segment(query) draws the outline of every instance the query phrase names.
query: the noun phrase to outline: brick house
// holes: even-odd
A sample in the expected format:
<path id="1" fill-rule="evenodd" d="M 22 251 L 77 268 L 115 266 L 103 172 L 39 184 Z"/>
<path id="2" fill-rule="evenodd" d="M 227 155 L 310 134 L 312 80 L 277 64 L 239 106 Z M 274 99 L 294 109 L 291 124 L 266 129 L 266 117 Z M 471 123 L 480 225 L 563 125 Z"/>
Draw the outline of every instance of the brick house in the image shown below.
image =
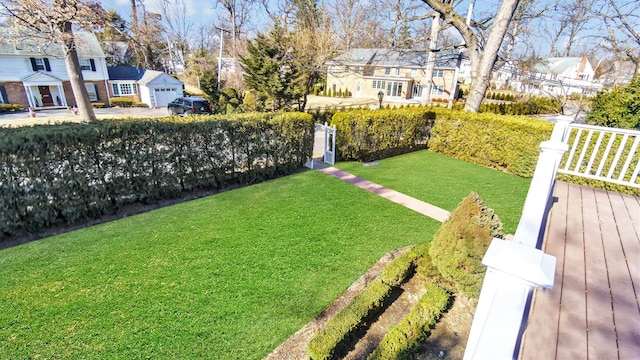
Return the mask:
<path id="1" fill-rule="evenodd" d="M 71 87 L 64 59 L 62 47 L 58 43 L 41 41 L 31 38 L 26 38 L 17 44 L 7 41 L 9 28 L 5 25 L 0 25 L 0 32 L 5 36 L 0 36 L 0 103 L 20 104 L 26 108 L 30 107 L 35 109 L 74 106 L 76 102 Z M 93 33 L 82 31 L 75 32 L 78 55 L 86 88 L 91 102 L 103 102 L 108 104 L 108 75 L 104 52 Z"/>

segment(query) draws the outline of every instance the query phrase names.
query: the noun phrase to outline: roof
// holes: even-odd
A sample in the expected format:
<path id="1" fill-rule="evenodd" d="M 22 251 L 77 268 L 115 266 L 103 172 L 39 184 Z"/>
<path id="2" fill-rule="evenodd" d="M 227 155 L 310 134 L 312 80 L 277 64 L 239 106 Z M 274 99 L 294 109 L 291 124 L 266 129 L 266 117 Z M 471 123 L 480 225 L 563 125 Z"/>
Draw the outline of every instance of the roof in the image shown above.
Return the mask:
<path id="1" fill-rule="evenodd" d="M 64 57 L 62 46 L 58 42 L 41 39 L 21 34 L 15 34 L 8 25 L 0 23 L 0 55 L 29 56 L 48 56 L 60 58 Z M 104 58 L 105 55 L 96 37 L 93 33 L 77 29 L 74 33 L 78 55 L 82 58 Z"/>
<path id="2" fill-rule="evenodd" d="M 163 72 L 154 70 L 148 70 L 133 66 L 117 66 L 113 67 L 106 67 L 109 75 L 109 80 L 135 81 L 143 85 L 145 85 L 159 78 L 163 77 L 170 82 L 181 83 L 180 81 Z"/>
<path id="3" fill-rule="evenodd" d="M 580 57 L 553 57 L 545 60 L 540 63 L 536 64 L 533 69 L 535 72 L 542 73 L 550 73 L 561 74 L 573 67 L 577 69 L 583 59 Z"/>
<path id="4" fill-rule="evenodd" d="M 361 66 L 394 67 L 409 67 L 422 68 L 426 67 L 428 55 L 428 51 L 399 50 L 393 49 L 380 49 L 374 48 L 370 49 L 364 48 L 355 48 L 337 57 L 327 64 L 339 64 Z M 435 68 L 455 68 L 459 59 L 461 52 L 457 50 L 444 50 L 436 52 L 436 59 Z"/>

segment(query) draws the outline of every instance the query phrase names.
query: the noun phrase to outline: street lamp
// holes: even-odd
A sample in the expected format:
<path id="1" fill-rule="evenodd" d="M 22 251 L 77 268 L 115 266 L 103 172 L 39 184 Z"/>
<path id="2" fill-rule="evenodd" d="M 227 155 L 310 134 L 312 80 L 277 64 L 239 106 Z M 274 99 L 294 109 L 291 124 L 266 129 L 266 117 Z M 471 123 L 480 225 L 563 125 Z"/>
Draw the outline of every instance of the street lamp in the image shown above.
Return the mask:
<path id="1" fill-rule="evenodd" d="M 384 95 L 383 91 L 379 91 L 377 95 L 379 102 L 379 108 L 381 108 L 382 103 L 384 96 Z"/>

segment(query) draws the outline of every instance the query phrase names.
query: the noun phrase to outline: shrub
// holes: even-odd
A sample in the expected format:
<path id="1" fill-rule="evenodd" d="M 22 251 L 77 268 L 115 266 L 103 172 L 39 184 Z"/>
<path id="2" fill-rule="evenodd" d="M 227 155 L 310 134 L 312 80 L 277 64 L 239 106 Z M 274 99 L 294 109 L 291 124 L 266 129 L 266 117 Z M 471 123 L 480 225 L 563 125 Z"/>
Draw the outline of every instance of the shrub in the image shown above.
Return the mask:
<path id="1" fill-rule="evenodd" d="M 130 98 L 126 97 L 113 97 L 109 99 L 110 103 L 111 106 L 130 107 L 132 106 L 133 102 L 134 101 Z"/>
<path id="2" fill-rule="evenodd" d="M 93 108 L 105 108 L 106 106 L 106 104 L 104 103 L 98 102 L 95 102 L 91 103 L 91 105 Z"/>
<path id="3" fill-rule="evenodd" d="M 409 359 L 419 344 L 428 334 L 435 325 L 443 312 L 447 307 L 451 296 L 443 289 L 433 284 L 425 283 L 426 292 L 419 301 L 397 326 L 390 328 L 388 333 L 384 336 L 377 348 L 369 355 L 368 359 L 374 360 L 403 359 Z"/>
<path id="4" fill-rule="evenodd" d="M 24 108 L 19 104 L 0 104 L 0 113 L 9 112 L 25 111 L 24 110 Z"/>
<path id="5" fill-rule="evenodd" d="M 432 109 L 436 119 L 431 130 L 428 146 L 430 150 L 451 156 L 470 162 L 502 170 L 523 177 L 532 177 L 537 161 L 540 143 L 549 139 L 554 124 L 542 120 L 511 116 L 501 116 L 490 114 L 473 114 L 445 109 Z"/>
<path id="6" fill-rule="evenodd" d="M 355 297 L 351 304 L 350 304 L 328 322 L 326 326 L 315 336 L 310 341 L 308 347 L 308 355 L 312 360 L 327 359 L 337 359 L 353 340 L 351 336 L 366 325 L 367 321 L 378 316 L 386 301 L 390 296 L 392 288 L 378 279 L 376 279 L 367 286 L 363 292 Z"/>
<path id="7" fill-rule="evenodd" d="M 131 107 L 148 108 L 149 108 L 149 105 L 143 102 L 133 102 L 131 105 Z"/>
<path id="8" fill-rule="evenodd" d="M 243 106 L 245 111 L 249 112 L 253 112 L 258 111 L 256 98 L 253 90 L 248 90 L 245 94 L 243 101 Z"/>
<path id="9" fill-rule="evenodd" d="M 421 255 L 418 251 L 410 250 L 394 260 L 389 264 L 380 275 L 380 278 L 382 282 L 390 286 L 395 287 L 400 286 L 405 281 L 415 268 L 415 262 Z"/>
<path id="10" fill-rule="evenodd" d="M 429 252 L 432 261 L 444 278 L 454 283 L 458 291 L 470 297 L 478 297 L 484 275 L 485 269 L 481 261 L 493 237 L 502 237 L 502 224 L 494 211 L 486 206 L 477 193 L 470 193 L 457 207 L 436 233 L 430 247 Z"/>
<path id="11" fill-rule="evenodd" d="M 339 160 L 369 161 L 393 156 L 421 149 L 425 150 L 431 127 L 435 118 L 435 114 L 429 108 L 418 107 L 404 109 L 354 110 L 335 113 L 330 125 L 336 125 L 337 129 L 336 149 Z"/>
<path id="12" fill-rule="evenodd" d="M 0 168 L 12 170 L 0 172 L 0 240 L 25 233 L 36 233 L 48 227 L 73 223 L 114 213 L 122 206 L 133 203 L 149 203 L 178 196 L 183 193 L 203 189 L 219 189 L 252 183 L 288 174 L 300 169 L 311 156 L 313 145 L 313 121 L 310 115 L 301 113 L 265 114 L 252 113 L 240 116 L 219 116 L 117 121 L 108 120 L 86 124 L 68 124 L 0 129 Z"/>
<path id="13" fill-rule="evenodd" d="M 593 100 L 591 105 L 591 109 L 587 114 L 585 119 L 587 123 L 603 126 L 621 128 L 640 130 L 640 76 L 636 76 L 626 87 L 616 87 L 607 91 L 600 91 Z"/>

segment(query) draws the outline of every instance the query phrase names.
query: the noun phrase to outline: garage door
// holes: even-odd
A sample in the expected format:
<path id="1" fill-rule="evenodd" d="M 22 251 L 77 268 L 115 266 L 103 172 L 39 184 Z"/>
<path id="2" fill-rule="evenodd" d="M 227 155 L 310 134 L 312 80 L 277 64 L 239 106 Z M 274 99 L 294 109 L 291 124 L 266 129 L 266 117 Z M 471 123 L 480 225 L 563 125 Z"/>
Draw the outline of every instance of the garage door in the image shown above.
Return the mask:
<path id="1" fill-rule="evenodd" d="M 178 97 L 177 88 L 155 88 L 155 93 L 156 103 L 158 107 L 166 107 L 168 103 L 172 101 Z"/>

